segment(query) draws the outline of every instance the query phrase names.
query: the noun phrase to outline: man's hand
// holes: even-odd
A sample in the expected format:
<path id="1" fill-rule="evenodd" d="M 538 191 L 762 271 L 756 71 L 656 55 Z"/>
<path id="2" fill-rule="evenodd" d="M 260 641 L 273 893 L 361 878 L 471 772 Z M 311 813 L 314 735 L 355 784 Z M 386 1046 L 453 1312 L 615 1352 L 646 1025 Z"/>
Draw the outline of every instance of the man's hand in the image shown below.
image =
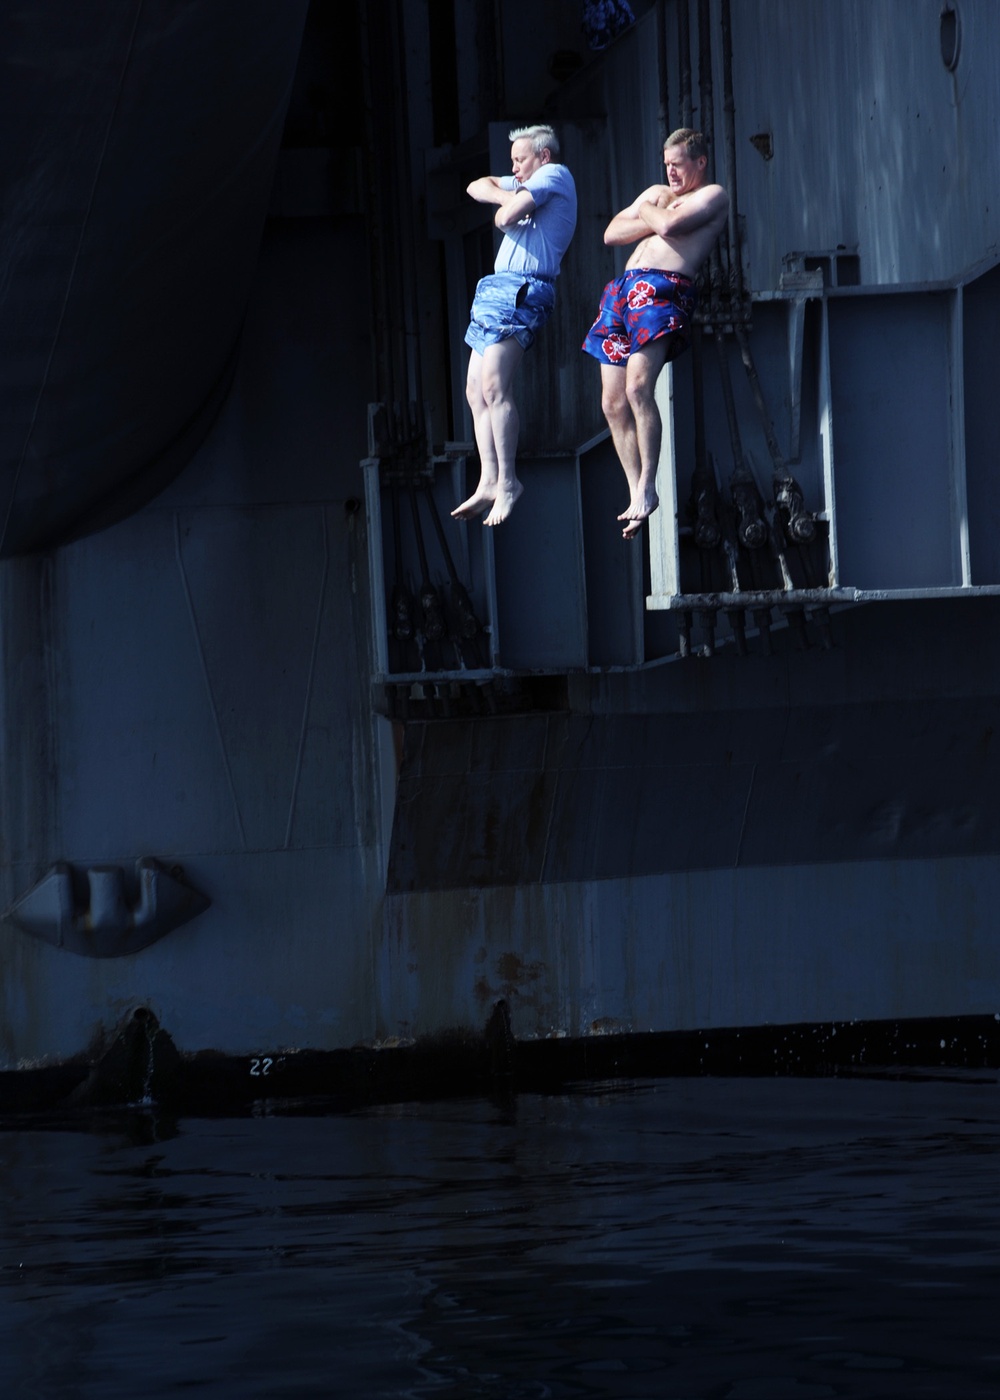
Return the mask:
<path id="1" fill-rule="evenodd" d="M 667 185 L 657 185 L 650 187 L 642 193 L 634 203 L 614 216 L 605 231 L 604 242 L 606 246 L 625 246 L 636 242 L 650 234 L 650 225 L 641 217 L 640 210 L 647 203 L 658 204 L 665 208 L 671 197 L 671 191 Z"/>
<path id="2" fill-rule="evenodd" d="M 497 176 L 479 177 L 467 186 L 467 194 L 479 203 L 498 205 L 494 219 L 495 227 L 504 231 L 516 224 L 534 209 L 535 201 L 530 191 L 522 187 L 512 190 L 503 189 Z"/>
<path id="3" fill-rule="evenodd" d="M 724 215 L 728 208 L 728 197 L 720 185 L 709 185 L 697 189 L 679 198 L 665 202 L 646 200 L 639 205 L 637 215 L 644 225 L 647 233 L 651 232 L 665 239 L 691 233 Z"/>
<path id="4" fill-rule="evenodd" d="M 494 225 L 501 230 L 505 230 L 515 225 L 534 210 L 535 206 L 534 198 L 529 190 L 521 188 L 513 192 L 504 192 L 509 194 L 509 198 L 499 207 L 494 218 Z"/>

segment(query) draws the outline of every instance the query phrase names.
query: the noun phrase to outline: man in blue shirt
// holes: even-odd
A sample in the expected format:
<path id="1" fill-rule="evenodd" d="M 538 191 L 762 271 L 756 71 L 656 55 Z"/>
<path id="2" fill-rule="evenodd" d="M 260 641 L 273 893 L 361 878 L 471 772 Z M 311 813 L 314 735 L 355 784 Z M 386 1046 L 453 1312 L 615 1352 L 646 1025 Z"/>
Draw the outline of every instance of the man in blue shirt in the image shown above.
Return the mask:
<path id="1" fill-rule="evenodd" d="M 497 205 L 494 225 L 505 233 L 492 272 L 477 284 L 466 341 L 471 348 L 466 391 L 473 418 L 481 470 L 477 490 L 451 513 L 459 519 L 485 515 L 484 524 L 494 526 L 506 519 L 523 490 L 514 466 L 520 419 L 510 389 L 519 362 L 554 307 L 556 277 L 575 228 L 577 212 L 576 188 L 572 175 L 558 160 L 558 143 L 551 126 L 535 125 L 510 131 L 512 176 L 484 176 L 470 183 L 466 192 L 479 203 Z"/>

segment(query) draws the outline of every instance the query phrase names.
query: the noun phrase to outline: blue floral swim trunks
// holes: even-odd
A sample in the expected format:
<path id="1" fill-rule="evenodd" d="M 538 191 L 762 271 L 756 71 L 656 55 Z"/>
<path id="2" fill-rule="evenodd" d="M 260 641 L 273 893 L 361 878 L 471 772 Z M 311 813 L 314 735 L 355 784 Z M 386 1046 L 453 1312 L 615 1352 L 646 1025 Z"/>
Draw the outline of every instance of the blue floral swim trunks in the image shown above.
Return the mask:
<path id="1" fill-rule="evenodd" d="M 666 360 L 672 360 L 690 345 L 691 319 L 696 303 L 695 283 L 684 274 L 645 268 L 633 268 L 608 283 L 603 292 L 597 317 L 582 344 L 582 349 L 603 364 L 625 366 L 630 355 L 652 341 L 670 336 Z"/>
<path id="2" fill-rule="evenodd" d="M 465 342 L 481 355 L 486 347 L 512 337 L 526 350 L 532 345 L 538 331 L 551 314 L 555 300 L 555 288 L 553 282 L 521 273 L 502 272 L 487 275 L 478 282 L 472 305 L 470 324 L 465 336 Z"/>

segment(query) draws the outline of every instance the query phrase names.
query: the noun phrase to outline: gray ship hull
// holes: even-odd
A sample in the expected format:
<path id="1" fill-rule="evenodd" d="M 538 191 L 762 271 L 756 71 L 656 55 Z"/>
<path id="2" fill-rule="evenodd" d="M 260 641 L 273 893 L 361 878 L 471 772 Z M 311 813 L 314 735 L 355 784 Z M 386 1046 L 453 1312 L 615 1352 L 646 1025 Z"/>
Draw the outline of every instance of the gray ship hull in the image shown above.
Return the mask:
<path id="1" fill-rule="evenodd" d="M 676 38 L 687 21 L 697 89 L 697 5 L 654 5 L 604 55 L 586 55 L 552 95 L 585 213 L 560 283 L 558 311 L 522 378 L 525 499 L 498 532 L 450 520 L 475 461 L 461 404 L 461 341 L 469 284 L 489 246 L 461 203 L 462 172 L 505 155 L 499 112 L 525 101 L 512 74 L 499 97 L 462 67 L 478 42 L 456 6 L 451 89 L 413 79 L 436 64 L 422 6 L 350 10 L 359 127 L 342 147 L 304 120 L 298 98 L 329 57 L 332 27 L 313 5 L 296 88 L 290 83 L 302 15 L 270 47 L 268 100 L 249 100 L 242 132 L 258 132 L 219 216 L 187 230 L 201 280 L 182 306 L 157 272 L 167 359 L 138 366 L 149 314 L 141 297 L 97 338 L 144 430 L 131 447 L 114 436 L 123 410 L 86 348 L 85 315 L 112 316 L 116 283 L 94 254 L 79 332 L 53 331 L 63 377 L 46 377 L 44 355 L 8 360 L 7 541 L 0 573 L 0 879 L 0 1089 L 10 1103 L 318 1092 L 360 1097 L 617 1073 L 1000 1062 L 1000 805 L 994 732 L 1000 672 L 991 644 L 1000 608 L 992 439 L 999 228 L 956 153 L 947 170 L 953 219 L 931 227 L 919 191 L 889 209 L 870 170 L 863 201 L 850 202 L 847 176 L 796 201 L 821 141 L 810 120 L 790 139 L 795 97 L 766 75 L 808 69 L 838 115 L 831 139 L 845 153 L 880 81 L 893 91 L 901 165 L 924 146 L 904 57 L 857 73 L 846 94 L 821 77 L 831 51 L 848 64 L 861 25 L 867 53 L 884 19 L 861 6 L 719 5 L 706 20 L 721 166 L 725 117 L 722 70 L 736 78 L 735 155 L 741 214 L 723 280 L 707 296 L 700 357 L 663 376 L 662 506 L 640 546 L 623 546 L 615 520 L 621 488 L 591 371 L 576 349 L 611 265 L 599 228 L 656 170 L 658 120 L 685 102 Z M 997 28 L 987 5 L 964 5 L 964 55 L 949 68 L 938 1 L 921 5 L 908 46 L 932 113 L 987 130 L 993 109 L 968 47 Z M 694 544 L 691 470 L 705 439 L 725 535 L 736 519 L 727 494 L 735 449 L 724 400 L 729 375 L 741 441 L 778 543 L 759 560 Z M 808 547 L 789 544 L 787 513 L 768 497 L 773 444 L 741 362 L 738 326 L 749 335 L 784 464 L 794 473 L 815 531 Z M 394 632 L 393 599 L 432 587 L 449 618 L 445 641 Z M 610 101 L 627 67 L 649 121 L 645 146 Z M 101 189 L 106 229 L 124 228 L 131 175 Z M 69 449 L 84 401 L 93 427 L 90 469 Z M 240 257 L 217 279 L 210 249 L 239 235 Z M 456 581 L 477 619 L 474 637 L 458 635 Z M 162 265 L 180 287 L 185 263 L 174 248 Z M 31 263 L 10 285 L 32 305 Z M 383 80 L 409 63 L 410 85 Z"/>

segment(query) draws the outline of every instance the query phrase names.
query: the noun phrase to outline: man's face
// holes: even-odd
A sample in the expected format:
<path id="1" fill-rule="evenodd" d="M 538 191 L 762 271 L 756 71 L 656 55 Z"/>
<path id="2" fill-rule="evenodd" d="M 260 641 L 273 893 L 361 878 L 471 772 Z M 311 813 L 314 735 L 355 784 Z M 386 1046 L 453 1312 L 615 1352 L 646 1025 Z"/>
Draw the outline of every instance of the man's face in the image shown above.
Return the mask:
<path id="1" fill-rule="evenodd" d="M 664 160 L 668 185 L 675 194 L 680 195 L 698 187 L 702 182 L 708 158 L 702 155 L 692 160 L 685 145 L 667 146 L 664 151 Z"/>
<path id="2" fill-rule="evenodd" d="M 545 148 L 540 155 L 535 153 L 531 138 L 523 137 L 514 141 L 511 148 L 511 159 L 513 174 L 520 182 L 524 182 L 549 159 L 549 151 Z"/>

